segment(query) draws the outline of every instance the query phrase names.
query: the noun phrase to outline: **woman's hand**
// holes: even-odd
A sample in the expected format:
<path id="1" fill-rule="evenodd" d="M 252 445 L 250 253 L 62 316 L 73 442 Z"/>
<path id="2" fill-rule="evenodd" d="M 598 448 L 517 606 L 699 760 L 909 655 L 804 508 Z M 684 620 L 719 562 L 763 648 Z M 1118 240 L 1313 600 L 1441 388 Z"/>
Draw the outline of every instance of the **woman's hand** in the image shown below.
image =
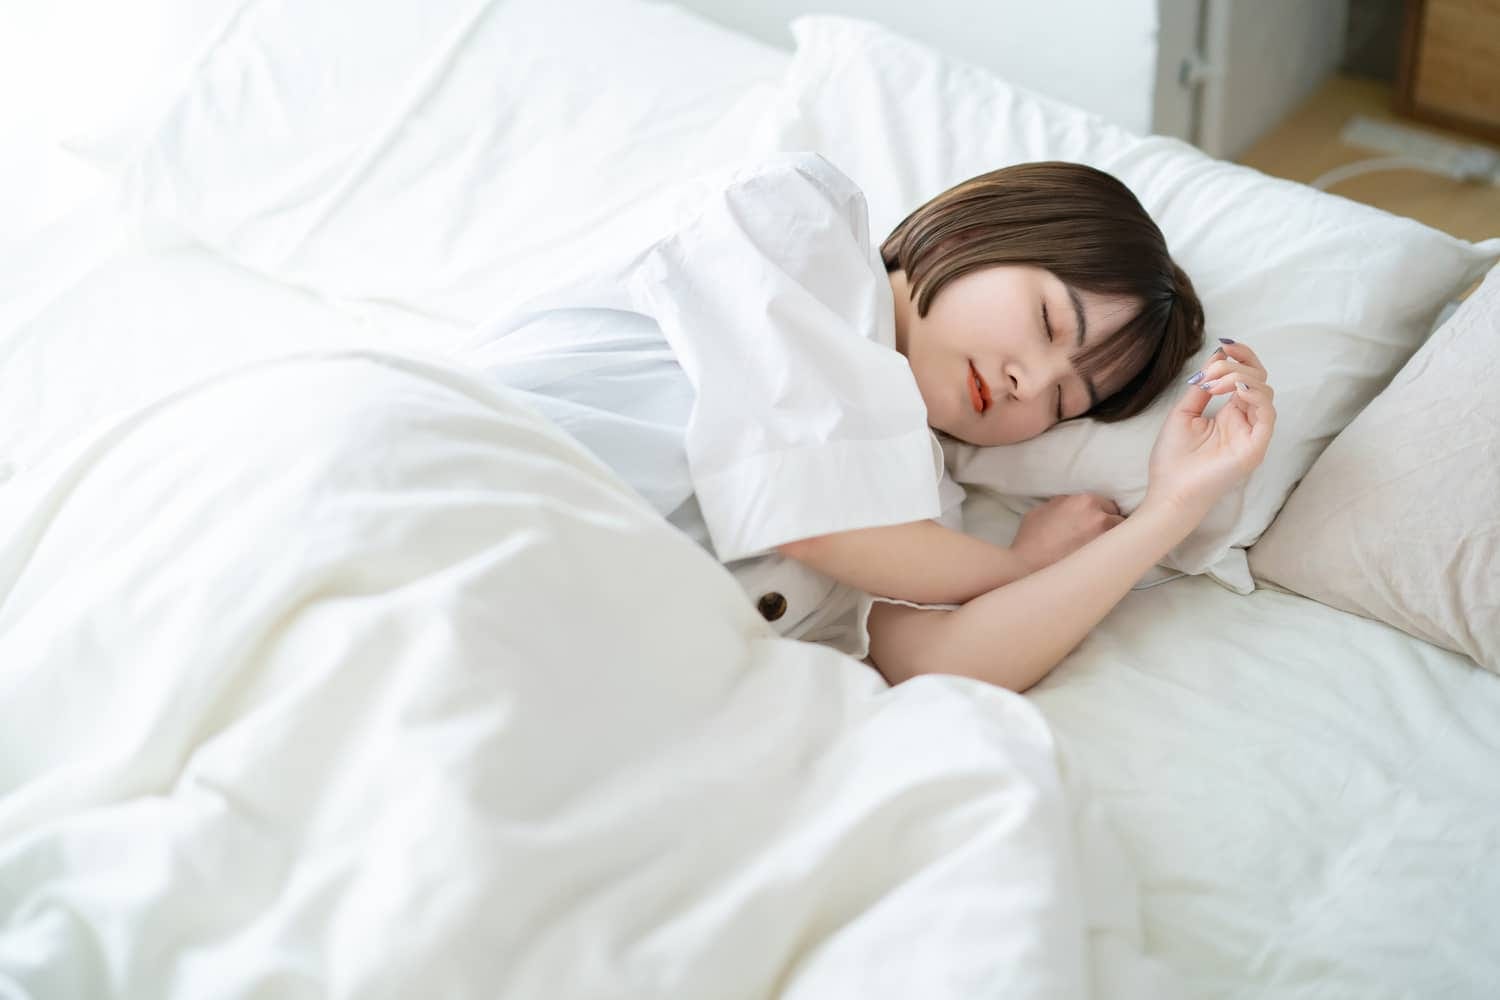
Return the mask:
<path id="1" fill-rule="evenodd" d="M 1245 479 L 1264 459 L 1275 424 L 1274 392 L 1268 383 L 1266 369 L 1247 345 L 1231 342 L 1220 348 L 1223 353 L 1193 377 L 1201 376 L 1171 412 L 1156 441 L 1150 457 L 1147 502 L 1166 502 L 1200 520 L 1220 497 Z M 1220 394 L 1231 397 L 1211 419 L 1201 415 L 1211 398 Z"/>
<path id="2" fill-rule="evenodd" d="M 1061 559 L 1123 520 L 1117 505 L 1111 500 L 1091 494 L 1074 494 L 1053 497 L 1027 511 L 1011 545 L 1012 552 L 1021 557 L 1032 573 Z"/>

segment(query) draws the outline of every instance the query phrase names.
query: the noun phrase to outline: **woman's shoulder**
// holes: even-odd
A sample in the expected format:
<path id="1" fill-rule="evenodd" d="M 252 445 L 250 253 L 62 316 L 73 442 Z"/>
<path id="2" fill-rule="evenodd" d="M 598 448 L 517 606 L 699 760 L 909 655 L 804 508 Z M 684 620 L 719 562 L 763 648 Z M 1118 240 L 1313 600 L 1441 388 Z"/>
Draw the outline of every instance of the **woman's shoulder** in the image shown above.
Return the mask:
<path id="1" fill-rule="evenodd" d="M 625 214 L 665 221 L 674 217 L 679 224 L 715 208 L 727 206 L 737 210 L 762 208 L 782 215 L 802 209 L 848 211 L 862 219 L 866 217 L 865 195 L 849 176 L 822 155 L 808 150 L 750 155 L 728 160 L 699 172 L 677 178 Z"/>
<path id="2" fill-rule="evenodd" d="M 863 225 L 867 223 L 867 205 L 863 192 L 848 175 L 821 154 L 809 151 L 790 151 L 760 156 L 730 165 L 717 178 L 719 186 L 730 192 L 743 192 L 752 197 L 767 196 L 782 208 L 800 203 L 812 207 L 829 207 L 849 215 Z"/>
<path id="3" fill-rule="evenodd" d="M 805 151 L 775 153 L 732 161 L 692 178 L 668 195 L 670 223 L 663 230 L 676 236 L 706 224 L 706 231 L 730 230 L 753 236 L 751 242 L 763 247 L 780 247 L 814 254 L 831 239 L 857 250 L 862 258 L 871 255 L 868 207 L 863 193 L 851 178 L 821 154 Z"/>
<path id="4" fill-rule="evenodd" d="M 727 166 L 727 173 L 731 183 L 749 183 L 764 179 L 809 184 L 836 199 L 863 198 L 863 194 L 851 178 L 823 155 L 812 151 L 785 151 L 750 157 Z"/>

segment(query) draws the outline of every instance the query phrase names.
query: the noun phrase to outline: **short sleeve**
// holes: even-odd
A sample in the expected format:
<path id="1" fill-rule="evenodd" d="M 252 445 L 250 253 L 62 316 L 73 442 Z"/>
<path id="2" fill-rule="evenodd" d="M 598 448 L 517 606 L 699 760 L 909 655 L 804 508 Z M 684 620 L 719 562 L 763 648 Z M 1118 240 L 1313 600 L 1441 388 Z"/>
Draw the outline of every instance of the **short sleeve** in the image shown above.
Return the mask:
<path id="1" fill-rule="evenodd" d="M 708 532 L 721 561 L 745 558 L 803 537 L 939 517 L 941 506 L 925 407 L 905 359 L 894 349 L 894 311 L 887 277 L 871 249 L 864 197 L 846 177 L 814 154 L 785 154 L 704 183 L 684 220 L 646 252 L 631 275 L 632 297 L 655 318 L 697 394 L 685 438 L 688 465 Z"/>
<path id="2" fill-rule="evenodd" d="M 780 598 L 784 612 L 773 621 L 774 629 L 785 637 L 824 644 L 861 660 L 867 656 L 869 648 L 868 618 L 873 604 L 878 601 L 949 610 L 959 606 L 951 604 L 921 604 L 875 596 L 826 576 L 788 557 L 772 555 L 730 564 L 730 569 L 754 602 L 770 597 Z M 930 436 L 931 450 L 943 503 L 938 522 L 953 530 L 962 531 L 962 503 L 966 495 L 944 470 L 942 451 L 935 435 Z"/>

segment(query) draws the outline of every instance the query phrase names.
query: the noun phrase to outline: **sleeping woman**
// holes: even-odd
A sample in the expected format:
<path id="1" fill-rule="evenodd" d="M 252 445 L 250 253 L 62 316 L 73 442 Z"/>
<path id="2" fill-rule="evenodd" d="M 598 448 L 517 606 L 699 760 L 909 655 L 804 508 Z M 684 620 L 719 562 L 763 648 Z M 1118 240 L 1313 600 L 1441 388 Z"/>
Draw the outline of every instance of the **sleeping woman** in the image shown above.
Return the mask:
<path id="1" fill-rule="evenodd" d="M 798 152 L 700 177 L 594 242 L 596 262 L 485 327 L 471 357 L 586 445 L 662 514 L 725 563 L 771 628 L 787 638 L 826 643 L 869 663 L 893 685 L 920 673 L 960 674 L 1025 691 L 1062 660 L 1152 566 L 1192 531 L 1221 496 L 1246 478 L 1264 459 L 1276 417 L 1266 372 L 1250 347 L 1229 341 L 1182 387 L 1150 455 L 1148 494 L 1128 516 L 1107 498 L 1084 494 L 1054 498 L 1028 511 L 1010 547 L 963 533 L 959 489 L 945 471 L 936 431 L 979 446 L 1020 442 L 1071 420 L 1119 421 L 1138 413 L 1172 386 L 1203 341 L 1203 312 L 1188 278 L 1170 257 L 1160 231 L 1125 185 L 1103 171 L 1071 163 L 1023 163 L 971 178 L 914 210 L 875 250 L 861 191 L 825 159 Z M 1217 394 L 1230 398 L 1211 418 L 1203 411 Z"/>

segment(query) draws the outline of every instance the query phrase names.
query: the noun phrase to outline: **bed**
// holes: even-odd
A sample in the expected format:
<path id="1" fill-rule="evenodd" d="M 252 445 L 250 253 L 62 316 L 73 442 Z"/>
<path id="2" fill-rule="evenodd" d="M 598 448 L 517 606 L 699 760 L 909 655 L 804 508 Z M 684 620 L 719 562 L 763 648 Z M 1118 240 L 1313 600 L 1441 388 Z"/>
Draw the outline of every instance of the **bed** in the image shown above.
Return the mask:
<path id="1" fill-rule="evenodd" d="M 806 18 L 792 55 L 661 4 L 508 2 L 252 3 L 198 4 L 129 137 L 95 127 L 66 141 L 98 171 L 49 225 L 7 240 L 0 303 L 0 997 L 116 997 L 1493 997 L 1500 988 L 1500 777 L 1497 597 L 1494 408 L 1452 371 L 1494 371 L 1495 280 L 1429 339 L 1442 308 L 1495 265 L 1500 243 L 1471 244 L 1118 130 L 858 21 Z M 587 264 L 587 233 L 676 178 L 744 155 L 813 148 L 866 190 L 875 233 L 942 169 L 900 149 L 950 150 L 968 114 L 1014 131 L 1008 153 L 974 141 L 970 163 L 1050 155 L 1106 164 L 1128 178 L 1193 264 L 1215 329 L 1264 347 L 1287 431 L 1264 476 L 1139 585 L 1045 681 L 1024 696 L 937 674 L 890 688 L 869 668 L 831 650 L 775 639 L 727 573 L 565 435 L 463 364 L 467 334 L 544 271 Z M 1377 495 L 1336 492 L 1371 463 L 1355 451 L 1361 426 L 1432 380 L 1468 399 L 1469 473 L 1450 482 L 1461 554 L 1416 589 L 1469 601 L 1431 614 L 1417 593 L 1393 609 L 1355 602 L 1348 581 L 1386 573 L 1339 518 Z M 968 488 L 966 527 L 1003 542 L 1038 496 L 1095 488 L 1138 501 L 1151 414 L 1110 436 L 1059 435 L 1040 450 L 948 456 Z M 1450 519 L 1405 511 L 1368 529 L 1440 557 Z M 859 102 L 886 85 L 934 103 L 900 121 Z M 1278 231 L 1271 209 L 1296 212 L 1307 232 Z M 1245 252 L 1228 262 L 1210 252 L 1226 238 Z M 1260 205 L 1256 228 L 1235 213 L 1244 199 Z M 1099 477 L 1050 481 L 1058 467 Z M 347 46 L 353 6 L 365 33 Z"/>

